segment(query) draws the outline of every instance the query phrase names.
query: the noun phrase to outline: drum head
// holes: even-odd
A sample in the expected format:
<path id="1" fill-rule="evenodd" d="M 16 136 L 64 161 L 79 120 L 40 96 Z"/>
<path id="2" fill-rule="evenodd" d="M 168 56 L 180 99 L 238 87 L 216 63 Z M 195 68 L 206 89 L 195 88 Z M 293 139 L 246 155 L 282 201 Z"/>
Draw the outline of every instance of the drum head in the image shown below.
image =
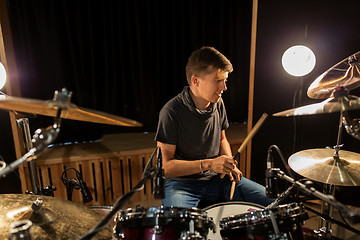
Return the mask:
<path id="1" fill-rule="evenodd" d="M 208 232 L 207 239 L 212 240 L 222 240 L 222 238 L 220 234 L 220 228 L 219 224 L 221 219 L 225 217 L 228 217 L 234 215 L 246 213 L 258 210 L 264 209 L 264 207 L 260 205 L 252 203 L 246 202 L 237 201 L 233 201 L 231 202 L 227 202 L 215 204 L 207 207 L 203 209 L 207 214 L 208 217 L 212 217 L 213 221 L 216 226 L 216 232 L 210 231 Z"/>

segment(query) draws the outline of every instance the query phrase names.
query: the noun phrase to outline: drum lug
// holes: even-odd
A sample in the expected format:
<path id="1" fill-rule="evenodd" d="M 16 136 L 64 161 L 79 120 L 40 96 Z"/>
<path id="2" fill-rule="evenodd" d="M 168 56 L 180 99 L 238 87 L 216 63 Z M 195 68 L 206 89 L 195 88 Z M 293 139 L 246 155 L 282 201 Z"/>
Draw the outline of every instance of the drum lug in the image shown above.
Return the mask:
<path id="1" fill-rule="evenodd" d="M 160 225 L 155 225 L 154 228 L 154 233 L 158 235 L 159 235 L 163 233 L 163 227 L 159 226 Z"/>
<path id="2" fill-rule="evenodd" d="M 125 239 L 125 235 L 124 230 L 123 228 L 119 228 L 116 226 L 114 226 L 113 235 L 114 233 L 114 238 L 119 239 Z"/>
<path id="3" fill-rule="evenodd" d="M 163 227 L 159 225 L 159 215 L 157 215 L 155 219 L 154 233 L 158 235 L 162 234 L 164 229 L 163 228 Z"/>

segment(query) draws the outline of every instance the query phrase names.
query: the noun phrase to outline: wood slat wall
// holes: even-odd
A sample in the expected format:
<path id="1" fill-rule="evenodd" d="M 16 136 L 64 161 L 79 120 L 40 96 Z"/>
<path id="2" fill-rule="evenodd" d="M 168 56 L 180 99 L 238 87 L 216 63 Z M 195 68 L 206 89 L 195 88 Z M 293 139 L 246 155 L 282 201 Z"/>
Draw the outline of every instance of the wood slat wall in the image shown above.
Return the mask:
<path id="1" fill-rule="evenodd" d="M 76 169 L 80 172 L 92 195 L 94 200 L 86 205 L 102 205 L 109 206 L 114 204 L 117 199 L 129 191 L 141 180 L 143 171 L 153 152 L 157 144 L 153 140 L 154 134 L 132 133 L 130 134 L 116 134 L 104 136 L 99 142 L 74 144 L 68 145 L 51 147 L 44 153 L 40 155 L 36 161 L 36 166 L 41 187 L 45 187 L 49 185 L 55 186 L 57 189 L 54 193 L 54 197 L 67 199 L 66 188 L 61 179 L 61 175 L 65 169 L 71 167 Z M 159 206 L 161 202 L 153 198 L 153 182 L 149 180 L 141 191 L 135 193 L 124 207 L 134 207 L 138 204 L 145 206 Z M 228 132 L 228 137 L 233 153 L 236 152 L 245 137 L 246 125 L 240 125 L 236 126 L 232 126 Z M 31 183 L 27 164 L 22 164 L 23 169 L 26 189 L 22 191 L 31 190 Z M 73 189 L 72 201 L 82 204 L 82 196 L 80 190 Z M 245 175 L 246 171 L 246 154 L 241 154 L 239 164 L 239 168 Z M 76 178 L 75 171 L 68 169 L 66 178 Z M 150 166 L 156 165 L 156 155 L 153 160 Z"/>

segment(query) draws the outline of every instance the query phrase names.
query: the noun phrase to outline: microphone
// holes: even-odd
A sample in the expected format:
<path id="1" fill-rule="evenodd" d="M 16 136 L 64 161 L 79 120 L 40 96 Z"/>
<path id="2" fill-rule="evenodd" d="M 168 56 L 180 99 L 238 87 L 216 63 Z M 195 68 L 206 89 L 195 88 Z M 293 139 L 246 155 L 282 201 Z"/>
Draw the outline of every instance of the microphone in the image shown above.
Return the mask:
<path id="1" fill-rule="evenodd" d="M 272 169 L 274 166 L 273 160 L 271 154 L 271 146 L 268 151 L 267 160 L 267 167 L 265 176 L 266 176 L 265 180 L 266 186 L 266 197 L 272 199 L 277 197 L 278 195 L 277 183 L 277 179 L 274 175 L 272 171 Z"/>
<path id="2" fill-rule="evenodd" d="M 81 191 L 83 199 L 83 202 L 86 203 L 90 202 L 94 199 L 93 198 L 91 194 L 89 189 L 86 184 L 82 179 L 83 178 L 78 178 L 79 182 L 80 191 Z"/>
<path id="3" fill-rule="evenodd" d="M 75 180 L 77 179 L 71 178 L 73 179 L 69 179 L 66 177 L 62 177 L 62 180 L 65 185 L 66 185 L 67 199 L 70 201 L 72 201 L 72 197 L 73 189 L 79 190 L 80 187 L 78 181 Z"/>
<path id="4" fill-rule="evenodd" d="M 77 191 L 79 188 L 79 184 L 77 180 L 75 178 L 69 179 L 65 177 L 64 176 L 64 180 L 66 184 L 66 186 L 68 186 L 72 188 L 75 188 Z"/>
<path id="5" fill-rule="evenodd" d="M 164 170 L 162 167 L 162 158 L 161 149 L 159 146 L 158 156 L 157 154 L 157 159 L 156 174 L 154 188 L 154 198 L 157 199 L 164 199 L 165 197 L 165 183 Z"/>

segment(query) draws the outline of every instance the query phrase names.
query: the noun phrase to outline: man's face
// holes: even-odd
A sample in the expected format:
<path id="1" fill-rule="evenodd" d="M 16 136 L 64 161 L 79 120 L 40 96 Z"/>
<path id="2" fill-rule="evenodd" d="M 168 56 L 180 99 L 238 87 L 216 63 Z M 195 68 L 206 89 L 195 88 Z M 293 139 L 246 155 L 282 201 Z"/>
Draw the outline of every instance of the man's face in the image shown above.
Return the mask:
<path id="1" fill-rule="evenodd" d="M 214 103 L 218 102 L 221 97 L 223 92 L 227 90 L 226 84 L 228 76 L 228 72 L 225 72 L 219 69 L 215 69 L 215 70 L 208 74 L 197 77 L 198 81 L 198 91 L 201 97 L 205 100 L 209 102 Z"/>

